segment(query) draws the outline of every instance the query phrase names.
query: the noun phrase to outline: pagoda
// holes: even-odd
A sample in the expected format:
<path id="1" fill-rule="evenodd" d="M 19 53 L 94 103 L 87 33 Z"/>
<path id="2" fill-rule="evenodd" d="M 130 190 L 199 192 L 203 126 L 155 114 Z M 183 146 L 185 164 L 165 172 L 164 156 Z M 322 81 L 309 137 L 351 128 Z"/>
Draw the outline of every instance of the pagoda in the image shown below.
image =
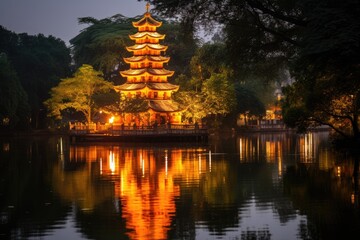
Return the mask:
<path id="1" fill-rule="evenodd" d="M 167 47 L 158 43 L 165 38 L 165 34 L 161 34 L 157 32 L 157 28 L 161 26 L 162 22 L 155 20 L 151 15 L 149 11 L 150 3 L 146 4 L 146 12 L 140 20 L 131 24 L 138 30 L 135 34 L 129 36 L 131 40 L 135 41 L 135 45 L 127 47 L 127 51 L 131 52 L 133 56 L 124 58 L 124 61 L 130 65 L 130 69 L 124 71 L 120 71 L 121 76 L 127 79 L 123 85 L 114 86 L 115 90 L 124 96 L 128 99 L 140 98 L 145 100 L 147 104 L 146 110 L 139 114 L 127 113 L 123 113 L 124 117 L 120 121 L 126 125 L 135 124 L 139 125 L 168 124 L 177 124 L 181 123 L 181 112 L 178 106 L 172 99 L 172 93 L 178 91 L 179 86 L 168 82 L 168 78 L 173 76 L 174 72 L 164 68 L 164 64 L 169 63 L 170 57 L 164 56 Z"/>

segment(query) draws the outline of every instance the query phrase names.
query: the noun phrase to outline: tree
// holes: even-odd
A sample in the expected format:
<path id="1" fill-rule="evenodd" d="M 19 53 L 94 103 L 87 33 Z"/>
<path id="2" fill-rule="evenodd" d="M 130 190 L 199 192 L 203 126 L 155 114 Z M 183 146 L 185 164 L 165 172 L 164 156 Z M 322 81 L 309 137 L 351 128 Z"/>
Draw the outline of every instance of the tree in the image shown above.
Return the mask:
<path id="1" fill-rule="evenodd" d="M 213 74 L 203 85 L 202 92 L 204 96 L 204 107 L 209 114 L 218 115 L 225 115 L 235 108 L 236 102 L 234 87 L 232 83 L 228 80 L 225 74 Z"/>
<path id="2" fill-rule="evenodd" d="M 235 107 L 236 103 L 235 92 L 233 84 L 228 80 L 226 74 L 213 74 L 210 78 L 204 81 L 201 88 L 200 92 L 192 90 L 184 91 L 180 91 L 174 95 L 174 99 L 179 102 L 181 107 L 184 111 L 183 115 L 185 119 L 195 122 L 200 120 L 208 116 L 215 116 L 215 121 L 219 116 L 223 116 L 231 112 Z"/>
<path id="3" fill-rule="evenodd" d="M 73 109 L 76 111 L 80 112 L 85 116 L 87 123 L 91 123 L 94 113 L 101 107 L 98 102 L 94 100 L 102 94 L 108 94 L 114 91 L 112 83 L 105 81 L 102 77 L 102 73 L 94 70 L 92 66 L 84 64 L 75 72 L 74 77 L 70 78 L 62 79 L 58 86 L 51 89 L 51 98 L 44 102 L 49 110 L 49 116 L 54 117 L 61 118 L 62 112 L 67 109 Z"/>
<path id="4" fill-rule="evenodd" d="M 237 102 L 236 109 L 236 113 L 239 114 L 247 114 L 255 116 L 264 116 L 266 111 L 264 103 L 259 99 L 253 91 L 238 83 L 235 87 L 235 91 Z"/>
<path id="5" fill-rule="evenodd" d="M 98 20 L 91 17 L 87 17 L 79 18 L 79 24 L 88 24 L 89 26 L 84 29 L 76 36 L 70 40 L 76 66 L 79 67 L 83 64 L 87 64 L 92 65 L 95 69 L 104 73 L 104 78 L 110 80 L 114 74 L 118 76 L 118 71 L 123 70 L 126 66 L 126 65 L 121 58 L 127 55 L 126 46 L 130 44 L 129 34 L 134 33 L 134 29 L 131 23 L 134 19 L 126 17 L 120 14 L 118 14 L 108 18 Z"/>
<path id="6" fill-rule="evenodd" d="M 276 70 L 286 64 L 289 57 L 293 56 L 299 44 L 299 35 L 307 24 L 307 21 L 303 14 L 301 0 L 293 0 L 287 1 L 279 0 L 269 1 L 247 0 L 230 1 L 222 0 L 201 0 L 197 1 L 183 0 L 165 1 L 167 0 L 152 0 L 149 2 L 155 6 L 154 10 L 163 16 L 178 16 L 184 24 L 195 25 L 192 29 L 198 29 L 200 24 L 206 29 L 215 30 L 219 25 L 223 27 L 223 31 L 230 59 L 234 69 L 244 74 L 249 73 L 253 74 L 266 72 L 269 78 L 274 76 L 277 72 Z"/>
<path id="7" fill-rule="evenodd" d="M 344 137 L 360 139 L 358 123 L 359 119 L 359 66 L 360 2 L 356 0 L 295 0 L 285 1 L 281 0 L 267 1 L 249 0 L 229 1 L 201 0 L 197 1 L 183 0 L 166 1 L 162 0 L 152 0 L 151 3 L 156 6 L 155 10 L 164 15 L 176 15 L 192 24 L 222 24 L 229 56 L 231 60 L 232 68 L 237 76 L 251 75 L 265 77 L 269 80 L 275 78 L 281 69 L 290 69 L 294 84 L 284 89 L 286 96 L 283 107 L 284 118 L 289 126 L 295 126 L 302 130 L 321 124 L 327 125 Z"/>
<path id="8" fill-rule="evenodd" d="M 15 71 L 7 59 L 6 54 L 2 53 L 0 56 L 0 125 L 2 128 L 15 129 L 25 129 L 29 127 L 30 112 L 30 108 L 28 104 L 27 94 L 22 87 Z"/>
<path id="9" fill-rule="evenodd" d="M 126 51 L 126 47 L 135 44 L 129 39 L 129 35 L 135 33 L 136 29 L 132 26 L 132 22 L 139 20 L 142 16 L 131 18 L 126 17 L 120 14 L 111 17 L 98 20 L 91 17 L 79 18 L 79 24 L 90 24 L 78 35 L 70 40 L 76 66 L 80 66 L 83 64 L 91 64 L 96 70 L 103 71 L 105 79 L 120 83 L 119 71 L 127 69 L 128 65 L 123 61 L 123 57 L 128 57 L 130 53 Z M 163 22 L 163 25 L 159 28 L 159 32 L 166 35 L 163 44 L 168 46 L 168 54 L 172 59 L 169 64 L 169 69 L 175 70 L 175 74 L 180 74 L 189 71 L 188 65 L 197 45 L 197 39 L 187 35 L 182 30 L 181 25 L 175 21 L 167 21 L 164 19 L 159 19 L 155 16 L 156 19 Z"/>
<path id="10" fill-rule="evenodd" d="M 306 0 L 304 4 L 309 23 L 301 42 L 302 46 L 297 59 L 293 63 L 292 73 L 296 80 L 295 84 L 285 89 L 286 95 L 284 109 L 286 123 L 299 129 L 305 131 L 308 127 L 320 125 L 327 125 L 342 137 L 354 139 L 356 141 L 360 140 L 359 126 L 360 102 L 360 61 L 358 57 L 360 52 L 359 40 L 360 36 L 360 2 L 351 0 L 339 1 L 314 1 Z"/>
<path id="11" fill-rule="evenodd" d="M 46 37 L 41 34 L 34 36 L 29 35 L 24 33 L 20 34 L 15 34 L 0 26 L 0 52 L 4 52 L 7 56 L 17 74 L 19 80 L 28 97 L 29 104 L 31 108 L 31 127 L 36 128 L 45 127 L 46 112 L 43 103 L 49 96 L 50 89 L 58 84 L 61 78 L 68 76 L 70 73 L 70 64 L 71 62 L 70 51 L 62 40 L 51 36 Z"/>

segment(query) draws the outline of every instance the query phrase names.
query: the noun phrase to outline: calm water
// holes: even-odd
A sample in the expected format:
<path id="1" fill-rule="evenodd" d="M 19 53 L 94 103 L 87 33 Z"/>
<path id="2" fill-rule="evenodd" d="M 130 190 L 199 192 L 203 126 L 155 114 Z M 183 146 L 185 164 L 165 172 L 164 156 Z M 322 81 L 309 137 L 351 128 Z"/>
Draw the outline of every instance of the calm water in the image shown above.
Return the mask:
<path id="1" fill-rule="evenodd" d="M 212 140 L 208 145 L 180 144 L 166 145 L 127 145 L 122 143 L 108 144 L 71 145 L 66 138 L 57 137 L 43 138 L 1 139 L 0 147 L 0 239 L 142 239 L 279 239 L 348 239 L 352 236 L 360 236 L 360 220 L 358 182 L 352 179 L 353 166 L 350 156 L 333 152 L 327 144 L 328 133 L 316 133 L 304 135 L 282 134 L 252 134 Z"/>

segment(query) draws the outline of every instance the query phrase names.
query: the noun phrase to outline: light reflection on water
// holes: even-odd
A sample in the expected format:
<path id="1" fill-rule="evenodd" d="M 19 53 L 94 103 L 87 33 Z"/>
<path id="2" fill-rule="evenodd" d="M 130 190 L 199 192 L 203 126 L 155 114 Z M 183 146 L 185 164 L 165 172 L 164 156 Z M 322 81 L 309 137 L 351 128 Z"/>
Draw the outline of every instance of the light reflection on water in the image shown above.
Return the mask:
<path id="1" fill-rule="evenodd" d="M 283 133 L 241 135 L 233 138 L 212 140 L 209 145 L 178 144 L 166 145 L 82 144 L 72 145 L 64 138 L 2 140 L 2 149 L 0 157 L 1 176 L 0 183 L 1 222 L 0 237 L 31 239 L 217 239 L 338 239 L 351 234 L 359 234 L 360 218 L 358 207 L 359 193 L 351 178 L 353 164 L 345 157 L 329 150 L 327 133 L 321 132 L 302 135 Z"/>

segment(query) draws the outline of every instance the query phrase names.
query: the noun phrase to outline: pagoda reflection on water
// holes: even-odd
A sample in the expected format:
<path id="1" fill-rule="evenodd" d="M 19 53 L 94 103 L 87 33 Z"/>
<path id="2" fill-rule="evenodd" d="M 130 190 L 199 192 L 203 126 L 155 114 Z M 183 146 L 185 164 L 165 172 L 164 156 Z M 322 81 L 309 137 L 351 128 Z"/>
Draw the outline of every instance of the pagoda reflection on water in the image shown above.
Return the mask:
<path id="1" fill-rule="evenodd" d="M 165 38 L 165 34 L 161 34 L 157 32 L 157 28 L 161 26 L 162 22 L 155 20 L 151 15 L 149 11 L 149 2 L 146 6 L 146 11 L 142 18 L 137 22 L 133 22 L 133 26 L 138 29 L 138 32 L 129 36 L 131 40 L 135 40 L 135 45 L 127 47 L 128 51 L 133 53 L 133 56 L 124 58 L 124 61 L 130 65 L 130 69 L 120 72 L 121 76 L 127 79 L 125 83 L 114 87 L 116 91 L 123 95 L 127 99 L 132 99 L 136 98 L 143 99 L 147 102 L 147 106 L 143 111 L 138 114 L 128 113 L 124 113 L 123 117 L 115 120 L 122 124 L 129 125 L 133 124 L 146 126 L 155 124 L 162 124 L 166 123 L 177 124 L 181 124 L 181 111 L 177 104 L 172 99 L 172 93 L 178 91 L 179 86 L 168 82 L 168 77 L 173 76 L 174 72 L 164 68 L 164 64 L 169 63 L 170 57 L 163 56 L 168 47 L 158 43 Z"/>

